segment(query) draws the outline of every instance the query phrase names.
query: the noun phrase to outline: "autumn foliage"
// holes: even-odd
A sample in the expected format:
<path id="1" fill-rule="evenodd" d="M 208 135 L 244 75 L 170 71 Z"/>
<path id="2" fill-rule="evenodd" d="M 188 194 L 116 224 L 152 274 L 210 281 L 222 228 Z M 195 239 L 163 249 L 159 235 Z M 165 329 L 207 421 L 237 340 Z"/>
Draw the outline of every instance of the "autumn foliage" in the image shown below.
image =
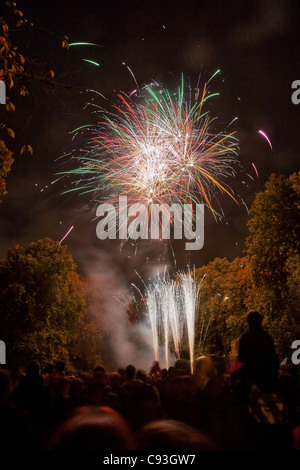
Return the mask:
<path id="1" fill-rule="evenodd" d="M 11 169 L 11 166 L 14 160 L 12 156 L 13 155 L 12 151 L 8 150 L 4 142 L 0 140 L 0 197 L 6 194 L 6 178 L 9 173 Z"/>
<path id="2" fill-rule="evenodd" d="M 26 364 L 29 360 L 36 359 L 43 364 L 61 359 L 74 367 L 79 364 L 81 368 L 87 368 L 96 364 L 100 356 L 100 328 L 88 314 L 83 284 L 77 271 L 76 265 L 71 255 L 66 252 L 66 247 L 63 247 L 57 242 L 47 238 L 32 243 L 25 249 L 18 246 L 8 251 L 7 259 L 2 261 L 0 268 L 0 321 L 1 339 L 6 342 L 10 363 Z"/>
<path id="3" fill-rule="evenodd" d="M 239 337 L 245 331 L 247 310 L 256 309 L 264 315 L 264 326 L 273 336 L 280 358 L 284 358 L 291 355 L 291 343 L 300 336 L 300 192 L 300 172 L 289 177 L 272 175 L 267 182 L 265 190 L 257 194 L 250 211 L 250 216 L 248 224 L 249 235 L 246 241 L 246 257 L 237 258 L 230 262 L 226 259 L 217 259 L 196 270 L 196 276 L 201 285 L 200 304 L 196 343 L 201 345 L 200 353 L 208 353 L 221 355 L 227 358 L 235 359 Z M 204 344 L 201 337 L 203 318 L 209 325 Z"/>

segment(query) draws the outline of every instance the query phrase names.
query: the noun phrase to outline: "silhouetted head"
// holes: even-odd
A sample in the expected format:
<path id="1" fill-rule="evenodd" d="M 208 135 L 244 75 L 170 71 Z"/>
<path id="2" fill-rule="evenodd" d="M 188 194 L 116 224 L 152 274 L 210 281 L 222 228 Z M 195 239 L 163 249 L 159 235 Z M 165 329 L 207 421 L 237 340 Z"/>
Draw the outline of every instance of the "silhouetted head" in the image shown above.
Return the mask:
<path id="1" fill-rule="evenodd" d="M 211 450 L 215 448 L 214 443 L 206 435 L 190 426 L 178 421 L 172 420 L 158 420 L 150 423 L 144 426 L 141 431 L 139 437 L 140 450 L 151 450 L 169 452 L 167 451 L 190 450 Z"/>
<path id="2" fill-rule="evenodd" d="M 26 366 L 25 373 L 27 378 L 30 379 L 34 379 L 40 376 L 40 366 L 38 362 L 36 361 L 34 361 L 32 362 Z"/>
<path id="3" fill-rule="evenodd" d="M 145 383 L 149 385 L 154 385 L 154 379 L 152 375 L 151 374 L 147 374 L 145 378 Z"/>
<path id="4" fill-rule="evenodd" d="M 63 374 L 63 373 L 65 369 L 65 363 L 62 361 L 57 361 L 55 365 L 55 369 L 57 373 L 62 374 Z"/>
<path id="5" fill-rule="evenodd" d="M 175 364 L 175 368 L 177 372 L 176 376 L 177 375 L 187 375 L 191 374 L 191 365 L 189 360 L 180 358 L 181 359 L 176 360 Z"/>
<path id="6" fill-rule="evenodd" d="M 146 377 L 146 372 L 144 370 L 140 369 L 136 372 L 135 378 L 142 381 L 145 381 Z"/>
<path id="7" fill-rule="evenodd" d="M 120 375 L 122 379 L 122 383 L 123 382 L 125 381 L 126 373 L 125 375 L 125 370 L 124 368 L 120 368 L 119 367 L 118 372 Z"/>
<path id="8" fill-rule="evenodd" d="M 194 376 L 196 384 L 196 386 L 202 390 L 204 389 L 207 384 L 213 377 L 217 375 L 217 372 L 213 362 L 212 359 L 207 356 L 199 356 L 194 362 Z"/>
<path id="9" fill-rule="evenodd" d="M 133 379 L 135 375 L 136 368 L 132 365 L 131 364 L 127 366 L 125 370 L 125 374 L 127 379 Z"/>
<path id="10" fill-rule="evenodd" d="M 297 426 L 297 427 L 293 429 L 293 443 L 294 447 L 296 450 L 300 450 L 300 425 Z"/>
<path id="11" fill-rule="evenodd" d="M 180 352 L 180 359 L 185 360 L 189 360 L 190 358 L 189 351 L 186 349 L 184 349 L 184 350 Z"/>
<path id="12" fill-rule="evenodd" d="M 259 312 L 252 310 L 247 313 L 247 322 L 249 326 L 249 328 L 257 328 L 261 327 L 262 321 L 263 321 L 263 317 Z"/>
<path id="13" fill-rule="evenodd" d="M 115 411 L 107 407 L 99 407 L 88 406 L 77 408 L 74 412 L 73 416 L 59 427 L 50 445 L 50 450 L 68 450 L 74 452 L 74 449 L 79 450 L 135 450 L 136 446 L 132 432 L 125 420 Z"/>
<path id="14" fill-rule="evenodd" d="M 122 384 L 122 379 L 121 375 L 117 372 L 114 372 L 109 375 L 109 381 L 112 388 L 116 388 L 121 386 Z"/>
<path id="15" fill-rule="evenodd" d="M 100 382 L 107 383 L 107 376 L 103 367 L 102 366 L 98 366 L 94 369 L 93 374 L 93 378 L 94 382 Z"/>

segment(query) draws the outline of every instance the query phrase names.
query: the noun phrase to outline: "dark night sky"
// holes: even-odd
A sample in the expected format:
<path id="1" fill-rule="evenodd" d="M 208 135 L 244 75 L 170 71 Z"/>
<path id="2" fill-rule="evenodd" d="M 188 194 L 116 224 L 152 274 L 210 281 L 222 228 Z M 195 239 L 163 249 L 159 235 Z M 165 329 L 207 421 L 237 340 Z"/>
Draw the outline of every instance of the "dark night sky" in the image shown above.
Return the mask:
<path id="1" fill-rule="evenodd" d="M 217 114 L 227 122 L 237 115 L 239 119 L 237 127 L 240 141 L 240 159 L 246 173 L 250 173 L 255 180 L 247 179 L 248 186 L 236 182 L 237 189 L 249 206 L 258 190 L 262 190 L 267 179 L 272 172 L 287 175 L 300 170 L 298 156 L 300 107 L 291 103 L 291 83 L 300 78 L 299 63 L 299 5 L 297 1 L 271 0 L 244 2 L 235 1 L 185 0 L 124 1 L 116 0 L 55 1 L 45 2 L 27 0 L 18 2 L 18 6 L 35 25 L 51 30 L 61 36 L 67 33 L 71 42 L 86 41 L 100 44 L 102 48 L 73 48 L 69 51 L 61 50 L 55 39 L 40 31 L 40 42 L 36 33 L 29 46 L 32 55 L 44 61 L 59 74 L 68 71 L 78 71 L 69 78 L 75 84 L 100 91 L 112 96 L 115 90 L 131 91 L 134 87 L 133 78 L 121 62 L 127 62 L 140 85 L 154 79 L 164 83 L 170 79 L 170 71 L 176 78 L 182 72 L 196 83 L 201 65 L 211 74 L 219 67 L 222 72 L 221 79 L 216 83 L 221 95 L 214 103 Z M 60 185 L 52 184 L 57 167 L 56 159 L 69 143 L 69 132 L 88 118 L 83 110 L 83 102 L 77 97 L 65 97 L 62 104 L 54 98 L 45 97 L 32 85 L 32 95 L 18 103 L 15 118 L 22 113 L 23 121 L 19 126 L 14 145 L 29 143 L 35 148 L 33 156 L 17 157 L 8 180 L 8 194 L 0 208 L 0 225 L 1 257 L 5 257 L 7 249 L 17 243 L 23 245 L 47 236 L 59 240 L 72 224 L 76 226 L 67 240 L 69 250 L 79 264 L 91 255 L 91 248 L 110 251 L 113 262 L 127 270 L 130 255 L 130 269 L 139 268 L 144 255 L 151 256 L 156 263 L 162 246 L 140 246 L 136 260 L 128 245 L 121 257 L 116 243 L 105 244 L 96 238 L 95 225 L 90 223 L 94 215 L 88 201 L 75 196 L 62 196 Z M 191 254 L 189 261 L 198 266 L 216 257 L 226 256 L 230 259 L 243 254 L 247 217 L 245 206 L 238 206 L 224 198 L 222 202 L 226 216 L 223 224 L 217 224 L 208 217 L 205 226 L 205 241 L 203 250 Z M 174 246 L 179 267 L 184 265 L 188 258 L 180 244 Z M 265 130 L 272 141 L 273 151 L 258 133 L 259 128 Z M 100 62 L 100 68 L 81 62 L 84 57 Z M 252 161 L 257 167 L 260 175 L 257 179 L 252 167 Z M 16 36 L 21 52 L 24 45 L 21 39 Z M 165 253 L 166 259 L 172 260 L 169 253 Z"/>

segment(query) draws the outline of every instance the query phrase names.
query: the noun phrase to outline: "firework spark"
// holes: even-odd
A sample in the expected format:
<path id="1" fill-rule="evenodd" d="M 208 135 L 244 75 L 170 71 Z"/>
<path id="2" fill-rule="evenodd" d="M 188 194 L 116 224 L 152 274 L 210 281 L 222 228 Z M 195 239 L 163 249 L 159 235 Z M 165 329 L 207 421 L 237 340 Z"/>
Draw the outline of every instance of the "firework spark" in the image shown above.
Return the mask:
<path id="1" fill-rule="evenodd" d="M 70 233 L 74 228 L 74 226 L 71 226 L 70 228 L 60 241 L 59 244 L 61 244 Z"/>
<path id="2" fill-rule="evenodd" d="M 71 43 L 70 42 L 69 47 L 78 46 L 93 46 L 102 47 L 101 45 L 93 43 L 85 42 L 73 42 L 75 43 Z"/>
<path id="3" fill-rule="evenodd" d="M 252 161 L 252 165 L 254 169 L 257 176 L 258 177 L 259 176 L 258 171 L 256 166 Z"/>
<path id="4" fill-rule="evenodd" d="M 100 66 L 101 65 L 97 62 L 89 59 L 83 59 L 81 60 L 96 66 Z"/>
<path id="5" fill-rule="evenodd" d="M 267 141 L 271 149 L 272 151 L 273 149 L 272 144 L 269 138 L 265 132 L 261 130 L 259 130 L 258 133 L 262 135 Z"/>

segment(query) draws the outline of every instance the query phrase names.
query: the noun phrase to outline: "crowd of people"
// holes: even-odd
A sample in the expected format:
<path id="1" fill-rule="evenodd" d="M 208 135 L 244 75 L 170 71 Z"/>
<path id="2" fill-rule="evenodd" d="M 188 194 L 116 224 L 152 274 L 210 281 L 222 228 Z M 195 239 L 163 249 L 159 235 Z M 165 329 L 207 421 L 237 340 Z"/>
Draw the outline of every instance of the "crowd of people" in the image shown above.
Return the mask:
<path id="1" fill-rule="evenodd" d="M 189 359 L 180 358 L 168 369 L 161 369 L 158 362 L 154 362 L 147 372 L 130 364 L 113 372 L 109 372 L 99 365 L 93 372 L 69 375 L 62 361 L 47 365 L 42 372 L 37 362 L 30 363 L 23 374 L 14 374 L 5 369 L 0 369 L 0 445 L 3 449 L 88 450 L 149 450 L 153 451 L 202 450 L 300 449 L 300 386 L 298 365 L 288 364 L 278 367 L 273 341 L 261 327 L 261 316 L 254 311 L 248 315 L 249 330 L 240 340 L 239 360 L 234 366 L 217 357 L 200 356 L 194 362 L 192 370 Z"/>

